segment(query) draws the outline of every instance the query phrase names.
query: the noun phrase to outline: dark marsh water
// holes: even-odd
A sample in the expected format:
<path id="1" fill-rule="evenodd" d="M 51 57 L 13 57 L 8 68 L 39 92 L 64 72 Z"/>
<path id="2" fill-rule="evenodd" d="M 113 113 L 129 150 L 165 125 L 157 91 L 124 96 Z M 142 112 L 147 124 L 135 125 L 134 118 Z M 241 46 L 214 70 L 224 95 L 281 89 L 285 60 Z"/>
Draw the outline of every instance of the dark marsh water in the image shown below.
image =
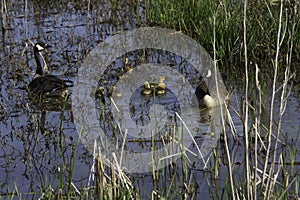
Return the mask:
<path id="1" fill-rule="evenodd" d="M 32 47 L 25 48 L 26 37 L 36 41 L 40 40 L 49 43 L 52 47 L 49 52 L 44 54 L 52 74 L 65 76 L 74 81 L 80 63 L 87 55 L 90 50 L 103 40 L 121 31 L 147 25 L 144 4 L 128 1 L 121 3 L 112 3 L 108 2 L 89 5 L 88 1 L 76 2 L 69 2 L 62 5 L 51 2 L 43 1 L 38 3 L 34 1 L 24 2 L 8 2 L 1 17 L 2 36 L 0 40 L 1 47 L 0 56 L 0 74 L 1 78 L 0 107 L 0 195 L 9 194 L 16 186 L 19 192 L 25 193 L 36 192 L 47 189 L 51 185 L 55 187 L 59 184 L 59 178 L 63 177 L 65 183 L 68 179 L 68 174 L 59 174 L 60 169 L 69 166 L 72 153 L 76 150 L 75 162 L 73 181 L 79 188 L 87 184 L 93 158 L 81 143 L 76 149 L 78 135 L 73 122 L 72 108 L 63 111 L 58 110 L 42 112 L 31 105 L 27 92 L 24 88 L 34 76 L 35 70 L 35 63 L 32 52 Z M 283 131 L 286 141 L 291 144 L 295 144 L 298 151 L 296 155 L 296 161 L 300 162 L 300 147 L 299 140 L 300 114 L 299 95 L 298 91 L 292 91 L 283 124 Z M 221 191 L 227 176 L 226 167 L 221 166 L 221 174 L 218 181 L 213 179 L 213 175 L 208 176 L 200 169 L 193 169 L 196 188 L 195 192 L 197 197 L 209 198 L 211 190 Z M 243 153 L 241 144 L 232 145 L 232 151 L 237 163 L 236 167 L 237 179 L 239 173 L 243 173 Z M 146 187 L 153 188 L 151 175 L 145 174 L 144 176 L 132 175 L 141 191 L 147 191 Z M 237 90 L 232 101 L 232 106 L 239 109 L 239 101 L 243 93 L 241 89 L 236 86 Z M 240 119 L 233 113 L 233 119 L 238 131 L 242 134 L 242 125 Z M 206 185 L 207 179 L 215 181 L 212 189 Z M 239 85 L 240 79 L 228 84 Z M 159 187 L 163 187 L 162 183 Z"/>
<path id="2" fill-rule="evenodd" d="M 59 168 L 65 168 L 70 162 L 71 154 L 75 151 L 78 135 L 72 122 L 72 109 L 48 111 L 43 112 L 31 105 L 27 92 L 24 88 L 34 76 L 36 65 L 33 56 L 33 50 L 31 46 L 25 47 L 26 37 L 36 42 L 41 41 L 48 43 L 52 46 L 44 56 L 50 68 L 51 74 L 67 77 L 71 80 L 75 80 L 78 64 L 92 48 L 112 34 L 135 27 L 144 20 L 144 12 L 142 7 L 128 3 L 114 5 L 108 2 L 104 4 L 94 4 L 89 7 L 88 2 L 68 2 L 64 4 L 44 1 L 38 2 L 33 1 L 15 2 L 7 2 L 1 17 L 1 37 L 0 41 L 1 47 L 0 55 L 1 59 L 1 92 L 0 96 L 1 102 L 0 125 L 1 139 L 0 144 L 1 148 L 0 152 L 0 194 L 8 194 L 14 190 L 14 185 L 24 193 L 32 191 L 46 190 L 50 184 L 58 186 Z M 92 160 L 92 156 L 86 151 L 82 144 L 78 146 L 74 174 L 74 183 L 79 186 L 87 183 Z M 68 175 L 64 175 L 66 181 Z M 133 13 L 138 13 L 134 17 Z"/>

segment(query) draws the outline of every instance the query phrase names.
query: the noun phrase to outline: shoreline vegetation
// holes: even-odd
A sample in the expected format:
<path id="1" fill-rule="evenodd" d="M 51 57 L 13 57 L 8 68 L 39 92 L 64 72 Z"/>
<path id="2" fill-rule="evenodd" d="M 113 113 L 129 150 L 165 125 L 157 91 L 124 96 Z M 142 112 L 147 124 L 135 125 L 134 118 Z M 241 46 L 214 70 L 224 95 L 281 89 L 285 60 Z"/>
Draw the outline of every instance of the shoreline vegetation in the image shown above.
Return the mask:
<path id="1" fill-rule="evenodd" d="M 282 120 L 291 90 L 290 84 L 296 77 L 295 73 L 297 65 L 299 65 L 300 35 L 300 25 L 299 2 L 295 1 L 250 1 L 246 2 L 240 1 L 188 1 L 164 0 L 158 2 L 150 0 L 147 3 L 147 16 L 151 25 L 163 26 L 181 31 L 198 41 L 214 58 L 220 70 L 233 80 L 239 76 L 243 76 L 245 94 L 241 103 L 242 108 L 234 111 L 239 114 L 243 124 L 243 138 L 244 166 L 245 172 L 243 177 L 235 177 L 234 168 L 234 152 L 229 151 L 230 142 L 236 141 L 234 124 L 229 122 L 229 126 L 223 130 L 223 137 L 220 141 L 225 147 L 225 156 L 227 160 L 228 177 L 225 181 L 224 197 L 211 193 L 212 199 L 238 199 L 299 199 L 299 177 L 294 169 L 297 146 L 284 147 L 284 142 L 279 139 L 284 134 L 281 130 Z M 280 108 L 276 110 L 274 102 L 276 98 L 280 98 Z M 262 158 L 262 148 L 264 152 Z"/>
<path id="2" fill-rule="evenodd" d="M 146 188 L 136 188 L 139 183 L 138 178 L 144 178 L 143 175 L 132 177 L 123 170 L 115 159 L 108 161 L 94 153 L 88 185 L 75 186 L 72 178 L 74 174 L 76 150 L 80 142 L 80 137 L 74 143 L 69 160 L 57 171 L 58 188 L 53 188 L 52 184 L 41 186 L 41 191 L 25 193 L 20 192 L 16 183 L 14 188 L 7 189 L 7 194 L 0 194 L 0 199 L 22 199 L 24 196 L 43 199 L 164 199 L 200 199 L 202 185 L 198 183 L 194 174 L 199 171 L 208 188 L 209 199 L 299 199 L 299 160 L 296 161 L 298 137 L 295 138 L 296 144 L 283 141 L 282 122 L 289 96 L 291 92 L 293 81 L 297 81 L 295 72 L 299 70 L 300 56 L 300 1 L 257 0 L 246 3 L 240 0 L 224 1 L 190 0 L 186 1 L 170 0 L 146 0 L 145 5 L 141 5 L 140 0 L 129 0 L 128 4 L 133 6 L 131 15 L 139 17 L 138 6 L 144 6 L 147 25 L 162 27 L 178 30 L 198 41 L 212 56 L 221 72 L 226 76 L 227 80 L 242 79 L 244 94 L 242 98 L 236 100 L 241 105 L 231 106 L 225 110 L 228 119 L 223 119 L 224 127 L 220 140 L 209 157 L 209 169 L 190 169 L 184 151 L 178 163 L 148 174 L 152 179 L 153 190 L 144 195 L 141 191 Z M 237 135 L 235 125 L 231 119 L 229 109 L 237 115 L 242 122 L 244 132 Z M 62 148 L 61 152 L 65 152 L 63 131 L 61 126 L 59 138 Z M 118 0 L 110 0 L 110 5 L 116 10 L 122 7 Z M 88 11 L 98 2 L 85 1 Z M 236 161 L 236 156 L 242 152 L 243 162 Z M 2 0 L 2 16 L 7 8 Z M 279 110 L 275 104 L 275 100 L 279 101 Z M 222 175 L 221 171 L 226 171 L 228 176 Z M 64 119 L 62 111 L 61 124 Z M 235 176 L 238 170 L 239 177 Z"/>
<path id="3" fill-rule="evenodd" d="M 196 40 L 212 55 L 220 70 L 233 80 L 242 74 L 245 94 L 241 103 L 242 108 L 234 111 L 239 114 L 243 124 L 244 167 L 245 171 L 244 177 L 235 178 L 234 169 L 234 152 L 230 152 L 228 146 L 232 141 L 236 141 L 234 124 L 229 122 L 230 128 L 224 128 L 223 137 L 220 142 L 225 146 L 225 154 L 229 176 L 225 182 L 225 199 L 299 199 L 299 178 L 294 170 L 296 151 L 296 146 L 290 146 L 291 150 L 283 148 L 285 142 L 279 141 L 283 134 L 281 130 L 282 120 L 291 90 L 290 86 L 296 76 L 295 72 L 299 64 L 300 36 L 300 25 L 299 2 L 295 1 L 252 1 L 248 2 L 238 1 L 187 1 L 163 0 L 158 2 L 149 0 L 147 4 L 147 16 L 151 25 L 162 26 L 175 29 L 188 35 Z M 280 108 L 276 110 L 274 102 L 276 98 L 280 98 Z M 223 199 L 217 194 L 212 194 L 212 199 Z M 264 157 L 260 157 L 262 148 L 265 152 Z"/>

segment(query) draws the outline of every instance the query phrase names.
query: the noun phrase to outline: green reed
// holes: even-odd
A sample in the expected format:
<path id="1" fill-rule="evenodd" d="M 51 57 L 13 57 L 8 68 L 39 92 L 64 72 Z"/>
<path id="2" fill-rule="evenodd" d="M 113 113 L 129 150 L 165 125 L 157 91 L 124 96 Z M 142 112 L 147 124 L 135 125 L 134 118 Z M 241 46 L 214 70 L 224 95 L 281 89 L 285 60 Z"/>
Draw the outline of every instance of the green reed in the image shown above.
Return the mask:
<path id="1" fill-rule="evenodd" d="M 152 26 L 161 26 L 178 30 L 190 36 L 196 40 L 212 55 L 213 53 L 213 18 L 216 17 L 216 51 L 219 67 L 227 67 L 231 66 L 230 71 L 234 70 L 239 71 L 243 70 L 243 66 L 239 64 L 243 62 L 243 55 L 242 51 L 243 47 L 243 3 L 238 1 L 209 1 L 202 0 L 196 1 L 190 0 L 186 1 L 164 0 L 159 1 L 149 0 L 146 2 L 148 20 Z M 260 0 L 255 2 L 249 2 L 247 9 L 247 24 L 248 28 L 247 45 L 249 50 L 248 54 L 249 60 L 253 63 L 267 61 L 267 64 L 271 64 L 271 58 L 275 57 L 274 45 L 277 39 L 276 32 L 278 29 L 278 21 L 280 2 L 275 0 L 271 2 Z M 294 45 L 293 59 L 299 61 L 299 52 L 300 42 L 299 37 L 292 37 L 300 34 L 300 26 L 296 26 L 292 36 L 290 32 L 286 32 L 289 36 L 284 39 L 281 47 L 285 52 L 290 48 L 289 43 L 293 41 Z M 297 25 L 300 20 L 296 2 L 285 2 L 284 5 L 287 15 L 283 16 L 283 21 L 287 21 L 286 28 L 290 30 L 293 26 L 293 19 Z M 270 69 L 270 65 L 266 67 Z"/>

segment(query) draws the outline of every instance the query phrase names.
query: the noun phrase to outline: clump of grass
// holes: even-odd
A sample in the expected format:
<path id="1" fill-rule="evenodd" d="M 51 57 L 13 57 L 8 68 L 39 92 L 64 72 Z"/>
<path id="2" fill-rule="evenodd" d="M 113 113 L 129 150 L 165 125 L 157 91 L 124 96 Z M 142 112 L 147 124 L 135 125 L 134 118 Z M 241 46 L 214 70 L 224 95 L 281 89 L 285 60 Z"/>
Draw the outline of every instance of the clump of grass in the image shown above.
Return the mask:
<path id="1" fill-rule="evenodd" d="M 238 1 L 206 1 L 202 0 L 198 1 L 184 1 L 166 0 L 158 1 L 148 0 L 146 4 L 147 9 L 147 18 L 151 25 L 156 26 L 161 26 L 178 30 L 196 39 L 212 56 L 213 52 L 213 29 L 215 28 L 216 39 L 215 43 L 217 57 L 220 64 L 219 67 L 230 67 L 230 73 L 233 70 L 243 70 L 241 63 L 245 62 L 242 51 L 244 46 L 243 35 L 243 4 Z M 269 70 L 275 56 L 276 32 L 278 29 L 278 24 L 280 5 L 279 1 L 260 1 L 250 2 L 246 9 L 247 17 L 248 35 L 247 39 L 248 53 L 249 61 L 255 63 L 264 61 L 266 65 L 265 69 Z M 293 56 L 293 60 L 300 60 L 299 54 L 300 44 L 299 37 L 293 37 L 289 31 L 294 25 L 293 19 L 297 25 L 300 23 L 299 13 L 296 8 L 298 3 L 285 1 L 284 4 L 285 13 L 282 17 L 282 21 L 285 22 L 284 27 L 286 31 L 287 37 L 283 38 L 281 46 L 285 53 L 289 48 L 289 44 L 292 40 L 294 44 Z M 296 26 L 293 34 L 295 36 L 300 34 L 300 27 Z M 254 73 L 256 71 L 252 68 L 250 72 Z M 214 28 L 214 16 L 216 19 Z M 286 54 L 280 54 L 281 57 Z"/>
<path id="2" fill-rule="evenodd" d="M 91 167 L 89 178 L 87 185 L 82 187 L 79 191 L 77 188 L 77 193 L 74 197 L 78 198 L 78 197 L 90 199 L 139 199 L 134 186 L 131 181 L 126 174 L 117 161 L 116 155 L 112 154 L 112 159 L 110 160 L 103 156 L 98 148 L 96 140 L 94 146 L 93 160 L 93 164 Z M 69 198 L 74 196 L 69 196 L 72 192 L 68 192 L 68 197 Z"/>
<path id="3" fill-rule="evenodd" d="M 288 84 L 293 76 L 291 72 L 291 60 L 293 52 L 293 39 L 289 39 L 287 46 L 282 45 L 286 35 L 286 29 L 283 28 L 285 17 L 283 17 L 283 11 L 286 4 L 282 1 L 280 4 L 280 9 L 278 15 L 276 41 L 271 44 L 275 45 L 275 54 L 268 54 L 272 57 L 272 86 L 270 101 L 270 105 L 264 105 L 262 99 L 262 90 L 260 82 L 261 80 L 258 75 L 260 66 L 256 64 L 255 80 L 253 84 L 256 85 L 257 96 L 250 98 L 250 79 L 249 56 L 248 51 L 252 48 L 248 46 L 248 15 L 247 10 L 248 4 L 244 3 L 244 14 L 243 27 L 244 33 L 243 37 L 244 41 L 245 100 L 243 103 L 242 117 L 244 130 L 245 176 L 245 181 L 242 186 L 237 188 L 235 181 L 231 181 L 231 193 L 234 199 L 237 198 L 255 199 L 259 198 L 266 199 L 278 199 L 280 194 L 276 191 L 281 191 L 281 194 L 285 193 L 287 198 L 297 196 L 297 193 L 289 193 L 287 188 L 293 185 L 293 181 L 286 184 L 286 178 L 280 179 L 278 175 L 287 173 L 284 167 L 284 161 L 282 158 L 284 151 L 278 151 L 278 145 L 283 144 L 280 139 L 282 136 L 282 121 L 290 91 Z M 268 112 L 263 109 L 267 107 L 269 114 L 268 121 L 265 125 L 267 133 L 260 128 L 260 125 L 266 123 L 262 121 L 263 112 Z M 295 31 L 294 26 L 296 22 L 295 19 L 291 24 L 290 35 L 294 35 Z M 265 152 L 262 162 L 259 154 L 260 148 L 264 148 Z M 249 120 L 250 110 L 254 111 L 255 115 L 252 122 Z M 275 98 L 279 98 L 279 111 L 276 111 Z M 280 67 L 284 69 L 283 79 L 279 79 Z M 285 64 L 281 63 L 280 56 L 287 55 Z M 252 105 L 250 99 L 255 99 L 258 103 Z M 232 157 L 228 151 L 228 158 Z M 231 164 L 229 158 L 229 166 Z M 278 81 L 281 84 L 278 86 Z"/>

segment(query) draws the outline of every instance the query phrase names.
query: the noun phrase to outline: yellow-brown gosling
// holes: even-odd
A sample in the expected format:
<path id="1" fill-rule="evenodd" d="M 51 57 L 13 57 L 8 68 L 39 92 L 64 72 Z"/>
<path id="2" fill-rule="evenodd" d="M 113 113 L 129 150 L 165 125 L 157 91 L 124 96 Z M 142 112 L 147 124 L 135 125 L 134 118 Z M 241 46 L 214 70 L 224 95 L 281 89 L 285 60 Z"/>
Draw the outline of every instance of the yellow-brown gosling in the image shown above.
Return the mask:
<path id="1" fill-rule="evenodd" d="M 127 57 L 125 60 L 125 71 L 130 73 L 131 75 L 133 70 L 133 69 L 129 64 L 129 60 Z"/>
<path id="2" fill-rule="evenodd" d="M 161 89 L 157 88 L 156 93 L 158 95 L 163 95 L 167 92 L 166 91 L 165 89 Z"/>
<path id="3" fill-rule="evenodd" d="M 152 89 L 149 82 L 147 80 L 144 84 L 144 89 L 142 91 L 143 96 L 144 95 L 148 95 L 152 94 Z"/>
<path id="4" fill-rule="evenodd" d="M 96 91 L 96 96 L 99 97 L 103 97 L 104 95 L 105 88 L 102 86 L 100 86 Z"/>
<path id="5" fill-rule="evenodd" d="M 166 88 L 166 86 L 164 82 L 165 78 L 166 77 L 161 76 L 160 75 L 159 80 L 158 88 L 165 90 Z"/>
<path id="6" fill-rule="evenodd" d="M 122 93 L 119 89 L 119 88 L 114 85 L 110 87 L 110 95 L 114 94 L 114 96 L 119 98 L 122 97 L 123 94 Z"/>
<path id="7" fill-rule="evenodd" d="M 156 88 L 155 89 L 156 94 L 159 95 L 164 95 L 166 92 L 166 86 L 164 82 L 165 78 L 166 77 L 160 76 L 159 79 L 159 83 L 158 83 Z"/>
<path id="8" fill-rule="evenodd" d="M 164 82 L 165 78 L 166 77 L 160 76 L 159 79 L 159 83 L 149 83 L 147 80 L 144 84 L 144 89 L 142 90 L 142 94 L 145 95 L 149 95 L 153 93 L 154 91 L 156 95 L 164 95 L 166 92 L 166 86 Z"/>

